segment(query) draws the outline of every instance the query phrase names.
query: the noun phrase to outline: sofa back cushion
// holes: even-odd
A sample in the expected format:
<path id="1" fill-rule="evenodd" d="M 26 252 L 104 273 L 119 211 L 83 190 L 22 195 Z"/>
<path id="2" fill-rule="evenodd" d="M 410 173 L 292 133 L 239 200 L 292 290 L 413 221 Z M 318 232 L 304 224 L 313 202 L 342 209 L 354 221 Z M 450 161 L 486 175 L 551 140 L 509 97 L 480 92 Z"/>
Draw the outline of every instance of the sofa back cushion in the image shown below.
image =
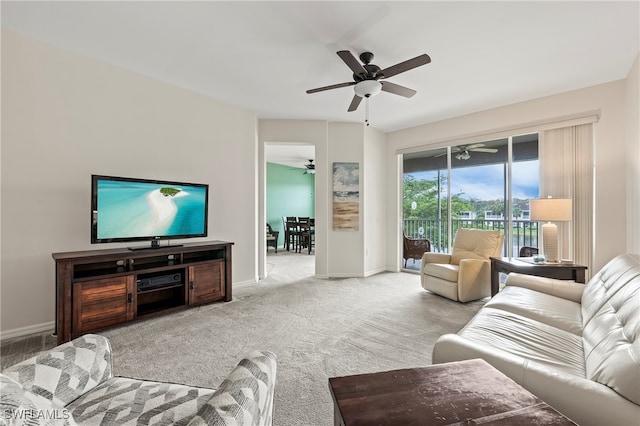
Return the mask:
<path id="1" fill-rule="evenodd" d="M 50 400 L 56 406 L 64 407 L 81 395 L 96 387 L 100 382 L 112 377 L 111 354 L 110 343 L 105 337 L 93 334 L 87 334 L 30 358 L 4 370 L 3 373 L 17 382 L 26 390 Z"/>
<path id="2" fill-rule="evenodd" d="M 503 234 L 497 230 L 483 230 L 459 228 L 456 233 L 452 250 L 451 263 L 458 266 L 462 259 L 483 259 L 487 260 L 492 256 L 499 256 L 502 250 Z"/>
<path id="3" fill-rule="evenodd" d="M 595 274 L 587 284 L 582 296 L 583 342 L 587 377 L 609 387 L 636 404 L 640 403 L 640 255 L 627 254 L 616 257 Z"/>

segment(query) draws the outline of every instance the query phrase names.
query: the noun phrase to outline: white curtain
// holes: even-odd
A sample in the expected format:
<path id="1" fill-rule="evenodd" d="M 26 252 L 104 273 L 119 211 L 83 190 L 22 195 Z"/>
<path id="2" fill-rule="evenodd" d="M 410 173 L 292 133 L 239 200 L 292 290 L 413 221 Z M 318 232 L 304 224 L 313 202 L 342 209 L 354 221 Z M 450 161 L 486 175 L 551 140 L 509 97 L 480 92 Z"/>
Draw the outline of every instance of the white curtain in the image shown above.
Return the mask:
<path id="1" fill-rule="evenodd" d="M 558 223 L 559 254 L 561 258 L 572 259 L 578 264 L 587 265 L 587 281 L 592 270 L 593 250 L 593 219 L 594 215 L 593 198 L 594 188 L 593 123 L 579 125 L 544 131 L 541 135 L 539 143 L 540 175 L 540 197 L 571 198 L 573 206 L 573 221 L 565 223 Z"/>

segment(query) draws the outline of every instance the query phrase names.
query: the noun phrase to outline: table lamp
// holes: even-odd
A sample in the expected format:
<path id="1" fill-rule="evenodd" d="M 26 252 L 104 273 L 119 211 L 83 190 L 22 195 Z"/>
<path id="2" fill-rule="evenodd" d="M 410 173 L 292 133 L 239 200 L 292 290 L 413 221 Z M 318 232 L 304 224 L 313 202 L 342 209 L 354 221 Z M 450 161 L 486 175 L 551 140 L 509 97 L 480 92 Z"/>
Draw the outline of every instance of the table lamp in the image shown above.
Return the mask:
<path id="1" fill-rule="evenodd" d="M 549 198 L 532 199 L 530 202 L 530 211 L 531 219 L 535 221 L 548 222 L 542 225 L 542 251 L 547 262 L 559 262 L 557 225 L 550 222 L 564 222 L 571 221 L 572 217 L 572 200 L 568 198 Z"/>

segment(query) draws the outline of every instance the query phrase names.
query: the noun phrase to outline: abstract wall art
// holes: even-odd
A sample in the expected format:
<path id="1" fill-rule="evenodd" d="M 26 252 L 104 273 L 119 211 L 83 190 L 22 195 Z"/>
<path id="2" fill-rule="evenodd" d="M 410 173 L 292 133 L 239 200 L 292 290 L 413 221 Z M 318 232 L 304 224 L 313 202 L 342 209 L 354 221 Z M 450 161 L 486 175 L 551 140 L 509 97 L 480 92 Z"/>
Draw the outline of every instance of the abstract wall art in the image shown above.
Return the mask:
<path id="1" fill-rule="evenodd" d="M 333 162 L 333 230 L 359 230 L 359 163 L 337 162 Z"/>

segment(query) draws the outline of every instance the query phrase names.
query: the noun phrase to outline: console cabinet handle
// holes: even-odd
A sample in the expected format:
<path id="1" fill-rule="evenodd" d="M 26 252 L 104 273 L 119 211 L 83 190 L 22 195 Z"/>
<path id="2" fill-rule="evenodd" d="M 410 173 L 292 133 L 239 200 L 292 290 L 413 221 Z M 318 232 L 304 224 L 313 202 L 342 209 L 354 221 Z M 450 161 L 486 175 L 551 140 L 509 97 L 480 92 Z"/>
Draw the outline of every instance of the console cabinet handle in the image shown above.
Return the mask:
<path id="1" fill-rule="evenodd" d="M 189 283 L 189 287 L 190 289 L 194 289 L 194 285 L 193 281 L 190 281 Z"/>
<path id="2" fill-rule="evenodd" d="M 128 303 L 132 303 L 133 301 L 133 295 L 132 293 L 128 293 L 127 296 L 127 301 Z"/>

